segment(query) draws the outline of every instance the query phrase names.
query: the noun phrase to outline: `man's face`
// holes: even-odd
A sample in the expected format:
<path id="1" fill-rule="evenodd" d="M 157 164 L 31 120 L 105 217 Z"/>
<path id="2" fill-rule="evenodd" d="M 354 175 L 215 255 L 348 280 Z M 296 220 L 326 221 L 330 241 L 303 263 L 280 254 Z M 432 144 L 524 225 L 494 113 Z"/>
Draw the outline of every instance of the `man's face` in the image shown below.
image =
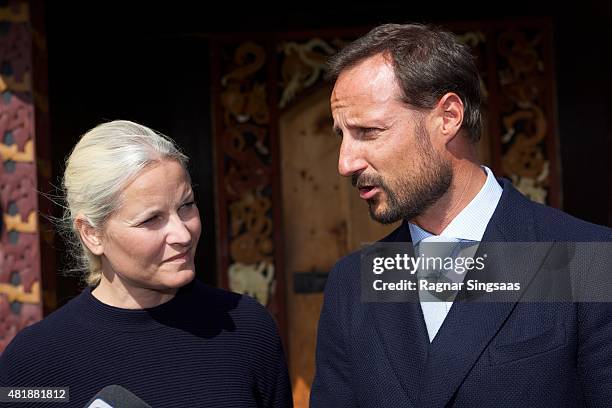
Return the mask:
<path id="1" fill-rule="evenodd" d="M 443 144 L 432 138 L 426 127 L 427 112 L 419 111 L 401 101 L 401 91 L 394 74 L 392 66 L 381 54 L 377 54 L 342 72 L 335 84 L 331 98 L 331 106 L 335 130 L 342 138 L 339 156 L 338 170 L 341 175 L 352 178 L 353 185 L 357 187 L 361 198 L 367 200 L 371 217 L 380 223 L 392 223 L 401 219 L 409 220 L 420 215 L 446 193 L 452 181 L 453 173 L 450 164 L 442 155 Z"/>

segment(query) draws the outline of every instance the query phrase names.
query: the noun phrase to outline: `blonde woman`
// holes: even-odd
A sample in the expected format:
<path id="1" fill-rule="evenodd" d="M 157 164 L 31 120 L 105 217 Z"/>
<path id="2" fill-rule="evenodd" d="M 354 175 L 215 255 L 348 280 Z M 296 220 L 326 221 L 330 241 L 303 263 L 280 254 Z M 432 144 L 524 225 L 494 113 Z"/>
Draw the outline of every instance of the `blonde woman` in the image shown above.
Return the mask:
<path id="1" fill-rule="evenodd" d="M 179 151 L 171 140 L 142 125 L 127 121 L 114 121 L 99 125 L 81 138 L 67 160 L 63 184 L 67 204 L 65 220 L 74 238 L 73 245 L 89 286 L 77 297 L 42 321 L 20 332 L 0 358 L 0 385 L 27 387 L 69 387 L 70 406 L 81 407 L 107 385 L 118 385 L 152 407 L 291 407 L 291 391 L 285 359 L 275 323 L 266 310 L 251 298 L 207 286 L 195 280 L 194 257 L 201 231 L 201 223 L 186 165 L 187 157 Z"/>

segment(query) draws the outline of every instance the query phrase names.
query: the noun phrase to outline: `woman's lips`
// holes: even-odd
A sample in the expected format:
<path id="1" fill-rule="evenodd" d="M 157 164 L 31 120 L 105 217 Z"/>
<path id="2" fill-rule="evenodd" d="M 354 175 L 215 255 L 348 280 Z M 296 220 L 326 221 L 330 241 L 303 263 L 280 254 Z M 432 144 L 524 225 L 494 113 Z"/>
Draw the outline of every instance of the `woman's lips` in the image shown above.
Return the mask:
<path id="1" fill-rule="evenodd" d="M 176 255 L 165 260 L 165 262 L 174 262 L 187 261 L 189 258 L 189 251 L 186 251 L 186 252 L 179 254 Z"/>

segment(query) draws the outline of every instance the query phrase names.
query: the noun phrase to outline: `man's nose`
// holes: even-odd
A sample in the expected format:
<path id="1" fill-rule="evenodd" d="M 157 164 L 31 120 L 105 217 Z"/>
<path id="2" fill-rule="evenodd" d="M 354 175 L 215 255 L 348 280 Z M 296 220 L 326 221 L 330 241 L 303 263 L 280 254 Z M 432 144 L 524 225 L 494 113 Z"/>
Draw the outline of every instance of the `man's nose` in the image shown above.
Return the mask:
<path id="1" fill-rule="evenodd" d="M 340 149 L 338 165 L 338 171 L 340 175 L 347 177 L 351 176 L 353 174 L 361 172 L 367 168 L 367 162 L 364 157 L 363 153 L 357 144 L 348 137 L 345 137 L 342 142 Z"/>

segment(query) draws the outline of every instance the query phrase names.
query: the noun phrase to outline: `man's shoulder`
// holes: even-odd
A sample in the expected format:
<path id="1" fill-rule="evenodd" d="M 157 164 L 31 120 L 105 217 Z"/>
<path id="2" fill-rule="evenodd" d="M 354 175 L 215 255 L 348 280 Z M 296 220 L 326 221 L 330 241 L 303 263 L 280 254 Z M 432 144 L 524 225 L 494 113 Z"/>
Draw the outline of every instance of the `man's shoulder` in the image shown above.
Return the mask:
<path id="1" fill-rule="evenodd" d="M 510 180 L 499 179 L 504 191 L 491 220 L 508 240 L 540 241 L 591 242 L 599 241 L 606 242 L 612 241 L 612 230 L 608 227 L 591 223 L 568 214 L 558 209 L 532 201 L 512 186 Z"/>
<path id="2" fill-rule="evenodd" d="M 383 243 L 391 243 L 400 241 L 399 236 L 403 228 L 407 228 L 402 224 L 386 236 L 373 243 L 364 245 L 359 249 L 352 252 L 339 259 L 333 267 L 332 271 L 338 270 L 339 271 L 354 271 L 358 272 L 362 256 L 365 251 L 373 245 L 377 245 Z"/>
<path id="3" fill-rule="evenodd" d="M 532 212 L 537 223 L 540 240 L 587 242 L 597 241 L 606 242 L 612 241 L 612 229 L 606 226 L 595 224 L 581 219 L 564 212 L 558 209 L 550 207 L 537 203 L 532 203 Z"/>

